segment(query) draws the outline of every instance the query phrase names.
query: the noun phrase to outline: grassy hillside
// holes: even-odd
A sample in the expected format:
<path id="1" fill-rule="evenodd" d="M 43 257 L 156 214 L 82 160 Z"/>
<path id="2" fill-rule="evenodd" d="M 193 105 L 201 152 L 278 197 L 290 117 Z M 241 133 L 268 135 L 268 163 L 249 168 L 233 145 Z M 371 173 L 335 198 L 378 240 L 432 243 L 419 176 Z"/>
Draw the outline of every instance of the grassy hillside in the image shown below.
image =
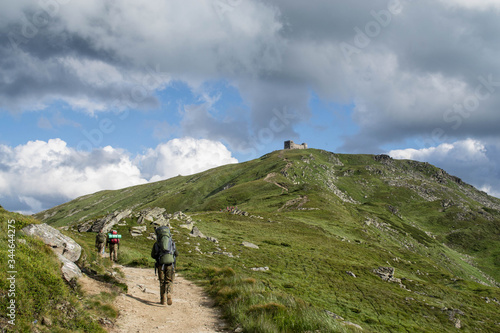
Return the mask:
<path id="1" fill-rule="evenodd" d="M 0 253 L 0 306 L 2 310 L 0 317 L 0 331 L 5 332 L 106 332 L 99 323 L 99 318 L 105 318 L 113 320 L 117 315 L 116 309 L 110 304 L 117 293 L 112 294 L 103 292 L 100 296 L 87 296 L 80 290 L 78 285 L 69 285 L 62 277 L 60 267 L 61 265 L 53 251 L 40 240 L 25 236 L 20 230 L 29 224 L 40 223 L 34 218 L 6 211 L 0 205 L 0 228 L 1 234 Z M 105 278 L 104 266 L 100 259 L 96 257 L 91 247 L 83 243 L 82 257 L 79 263 L 82 267 L 88 266 L 95 270 L 95 274 Z"/>
<path id="2" fill-rule="evenodd" d="M 500 293 L 497 285 L 500 280 L 500 201 L 427 163 L 392 159 L 387 156 L 335 154 L 321 150 L 310 149 L 273 152 L 253 161 L 221 167 L 197 174 L 115 191 L 105 191 L 83 197 L 41 213 L 37 217 L 57 226 L 78 224 L 116 210 L 131 208 L 136 212 L 147 207 L 163 207 L 170 213 L 181 210 L 191 215 L 202 232 L 219 240 L 219 244 L 191 237 L 185 229 L 179 227 L 182 221 L 171 220 L 180 252 L 179 268 L 186 276 L 210 282 L 207 286 L 235 323 L 249 317 L 255 319 L 242 325 L 249 331 L 293 331 L 301 325 L 293 323 L 291 314 L 306 308 L 314 312 L 318 322 L 325 321 L 323 309 L 345 318 L 344 325 L 337 326 L 338 330 L 346 329 L 345 321 L 356 323 L 368 331 L 442 331 L 495 331 L 500 327 Z M 150 265 L 149 251 L 153 242 L 143 237 L 131 237 L 128 230 L 138 222 L 133 216 L 118 230 L 124 235 L 122 263 Z M 374 271 L 380 267 L 395 268 L 392 282 L 382 280 Z M 220 211 L 228 206 L 235 206 L 250 214 L 242 216 Z M 253 281 L 251 289 L 239 290 L 233 281 Z M 243 240 L 259 245 L 259 249 L 242 247 Z M 250 268 L 267 266 L 269 270 L 255 271 Z M 329 330 L 312 325 L 310 329 Z"/>

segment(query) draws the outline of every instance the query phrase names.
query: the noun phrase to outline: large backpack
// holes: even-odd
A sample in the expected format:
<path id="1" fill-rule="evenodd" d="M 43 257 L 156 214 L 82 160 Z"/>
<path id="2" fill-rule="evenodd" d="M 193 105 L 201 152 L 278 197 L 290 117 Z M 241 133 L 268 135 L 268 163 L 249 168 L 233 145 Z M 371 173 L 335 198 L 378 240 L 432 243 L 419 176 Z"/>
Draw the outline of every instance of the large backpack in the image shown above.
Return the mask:
<path id="1" fill-rule="evenodd" d="M 121 235 L 117 234 L 117 232 L 116 230 L 112 230 L 111 233 L 108 233 L 108 238 L 110 243 L 114 244 L 118 244 L 120 241 Z"/>
<path id="2" fill-rule="evenodd" d="M 107 238 L 106 234 L 102 232 L 100 233 L 98 233 L 97 238 L 97 242 L 100 243 L 105 243 Z"/>
<path id="3" fill-rule="evenodd" d="M 156 260 L 158 264 L 162 265 L 165 264 L 173 264 L 175 261 L 175 245 L 172 239 L 172 235 L 168 226 L 164 226 L 162 227 L 158 227 L 156 230 L 158 253 Z"/>

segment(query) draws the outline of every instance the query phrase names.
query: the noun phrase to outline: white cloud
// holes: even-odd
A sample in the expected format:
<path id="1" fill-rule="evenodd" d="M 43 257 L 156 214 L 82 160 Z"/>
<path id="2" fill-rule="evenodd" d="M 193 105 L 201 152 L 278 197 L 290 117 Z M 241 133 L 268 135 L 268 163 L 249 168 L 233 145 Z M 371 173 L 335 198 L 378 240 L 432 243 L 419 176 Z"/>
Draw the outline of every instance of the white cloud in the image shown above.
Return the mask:
<path id="1" fill-rule="evenodd" d="M 398 159 L 408 159 L 428 162 L 441 168 L 451 174 L 467 180 L 467 182 L 479 189 L 498 197 L 500 193 L 500 183 L 497 177 L 494 176 L 498 167 L 498 161 L 496 161 L 496 154 L 492 152 L 493 146 L 475 139 L 470 138 L 458 141 L 451 143 L 444 143 L 434 147 L 419 149 L 408 149 L 392 150 L 387 153 L 392 157 Z"/>
<path id="2" fill-rule="evenodd" d="M 158 145 L 155 149 L 150 149 L 143 155 L 137 157 L 137 161 L 141 166 L 144 175 L 151 181 L 156 181 L 179 175 L 188 175 L 203 171 L 221 165 L 233 163 L 238 163 L 237 159 L 233 158 L 230 151 L 220 142 L 203 139 L 198 140 L 187 137 L 188 138 L 175 139 L 171 140 L 166 143 Z"/>
<path id="3" fill-rule="evenodd" d="M 183 138 L 169 141 L 149 150 L 143 155 L 138 155 L 133 161 L 126 151 L 108 146 L 88 152 L 78 151 L 70 147 L 62 139 L 52 139 L 47 142 L 41 141 L 31 141 L 13 148 L 5 145 L 0 145 L 0 200 L 4 203 L 4 207 L 13 207 L 13 211 L 36 212 L 56 205 L 80 196 L 106 189 L 117 189 L 144 183 L 168 178 L 179 174 L 187 175 L 206 170 L 219 165 L 238 162 L 221 142 Z"/>
<path id="4" fill-rule="evenodd" d="M 500 7 L 500 1 L 498 0 L 439 0 L 448 6 L 453 7 L 459 6 L 462 7 L 469 9 L 484 10 L 495 8 L 499 9 Z"/>
<path id="5" fill-rule="evenodd" d="M 459 141 L 452 143 L 443 143 L 438 146 L 420 149 L 413 149 L 391 150 L 388 154 L 394 158 L 401 159 L 409 159 L 421 161 L 451 161 L 455 162 L 480 164 L 488 161 L 485 145 L 479 141 L 470 138 L 465 140 Z"/>
<path id="6" fill-rule="evenodd" d="M 90 153 L 77 151 L 67 146 L 65 142 L 59 139 L 52 139 L 47 142 L 41 141 L 31 141 L 13 148 L 0 144 L 0 179 L 4 179 L 0 183 L 1 199 L 5 200 L 10 197 L 9 202 L 18 199 L 18 204 L 25 203 L 28 207 L 24 210 L 38 211 L 41 207 L 47 208 L 54 204 L 54 200 L 59 203 L 86 194 L 105 189 L 115 189 L 147 182 L 140 176 L 140 171 L 132 162 L 125 152 L 108 147 Z"/>

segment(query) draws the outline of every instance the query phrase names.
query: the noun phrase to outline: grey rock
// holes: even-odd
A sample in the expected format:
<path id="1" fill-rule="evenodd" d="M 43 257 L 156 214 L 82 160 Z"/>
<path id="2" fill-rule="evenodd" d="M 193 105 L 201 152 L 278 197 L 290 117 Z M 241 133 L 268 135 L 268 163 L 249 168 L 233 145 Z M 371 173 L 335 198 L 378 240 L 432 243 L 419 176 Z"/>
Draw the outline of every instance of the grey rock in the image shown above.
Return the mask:
<path id="1" fill-rule="evenodd" d="M 267 267 L 256 267 L 250 268 L 251 270 L 256 271 L 268 271 L 269 269 L 269 267 L 265 266 Z"/>
<path id="2" fill-rule="evenodd" d="M 378 269 L 374 269 L 373 272 L 379 276 L 382 280 L 386 281 L 390 281 L 394 276 L 395 269 L 392 267 L 379 267 Z"/>
<path id="3" fill-rule="evenodd" d="M 246 247 L 255 249 L 259 249 L 259 246 L 249 242 L 244 241 L 241 245 L 245 246 Z"/>
<path id="4" fill-rule="evenodd" d="M 102 232 L 108 233 L 111 229 L 112 231 L 113 226 L 117 224 L 123 219 L 128 217 L 132 214 L 132 210 L 131 209 L 127 209 L 123 211 L 116 211 L 113 213 L 109 214 L 103 218 L 96 221 L 93 224 L 90 231 L 94 232 L 98 232 L 102 230 L 104 231 Z"/>
<path id="5" fill-rule="evenodd" d="M 206 239 L 212 242 L 217 244 L 219 243 L 217 239 L 213 237 L 207 236 Z"/>
<path id="6" fill-rule="evenodd" d="M 71 282 L 69 281 L 74 278 L 79 279 L 82 275 L 81 271 L 79 268 L 76 264 L 60 254 L 58 254 L 58 256 L 59 260 L 64 264 L 61 268 L 62 273 L 64 278 L 67 282 Z"/>
<path id="7" fill-rule="evenodd" d="M 31 224 L 22 229 L 25 234 L 34 237 L 39 237 L 43 242 L 51 247 L 55 253 L 59 254 L 63 256 L 69 260 L 73 262 L 77 261 L 80 257 L 81 253 L 81 248 L 79 244 L 69 237 L 63 234 L 58 230 L 44 223 L 45 224 Z"/>
<path id="8" fill-rule="evenodd" d="M 193 228 L 190 233 L 193 237 L 206 238 L 206 236 L 202 233 L 201 232 L 197 227 L 193 227 Z"/>
<path id="9" fill-rule="evenodd" d="M 344 318 L 328 310 L 324 310 L 327 315 L 333 318 L 338 320 L 342 320 L 343 322 Z"/>
<path id="10" fill-rule="evenodd" d="M 185 224 L 180 224 L 179 227 L 186 229 L 191 231 L 191 229 L 192 231 L 194 227 L 194 223 L 183 223 Z"/>
<path id="11" fill-rule="evenodd" d="M 346 271 L 347 274 L 355 278 L 356 278 L 356 276 L 353 272 L 349 271 Z"/>
<path id="12" fill-rule="evenodd" d="M 153 225 L 158 227 L 163 226 L 170 226 L 170 224 L 169 219 L 166 219 L 162 214 L 159 218 L 152 222 Z"/>
<path id="13" fill-rule="evenodd" d="M 360 325 L 353 323 L 349 321 L 343 321 L 343 324 L 348 326 L 355 327 L 360 330 L 364 330 L 363 329 Z"/>

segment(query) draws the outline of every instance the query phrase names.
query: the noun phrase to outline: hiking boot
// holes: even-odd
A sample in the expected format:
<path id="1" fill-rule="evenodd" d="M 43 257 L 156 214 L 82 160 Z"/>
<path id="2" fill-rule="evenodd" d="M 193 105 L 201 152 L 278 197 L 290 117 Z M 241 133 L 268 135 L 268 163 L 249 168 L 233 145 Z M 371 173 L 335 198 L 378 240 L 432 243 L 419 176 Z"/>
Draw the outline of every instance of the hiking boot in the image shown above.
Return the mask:
<path id="1" fill-rule="evenodd" d="M 167 295 L 167 303 L 168 305 L 172 305 L 172 297 L 170 293 L 168 294 Z"/>

